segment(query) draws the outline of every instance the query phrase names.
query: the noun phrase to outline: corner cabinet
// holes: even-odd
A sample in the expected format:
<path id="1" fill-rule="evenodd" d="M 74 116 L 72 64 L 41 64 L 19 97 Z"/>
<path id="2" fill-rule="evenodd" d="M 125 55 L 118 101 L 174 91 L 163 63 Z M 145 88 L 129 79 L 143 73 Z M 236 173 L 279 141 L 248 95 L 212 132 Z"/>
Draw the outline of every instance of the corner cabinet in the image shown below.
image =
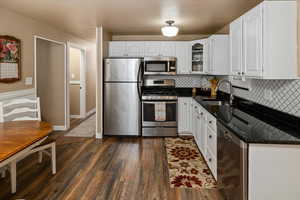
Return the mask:
<path id="1" fill-rule="evenodd" d="M 230 74 L 234 76 L 242 76 L 263 79 L 297 79 L 299 75 L 298 73 L 297 58 L 297 6 L 296 1 L 264 1 L 230 24 Z"/>

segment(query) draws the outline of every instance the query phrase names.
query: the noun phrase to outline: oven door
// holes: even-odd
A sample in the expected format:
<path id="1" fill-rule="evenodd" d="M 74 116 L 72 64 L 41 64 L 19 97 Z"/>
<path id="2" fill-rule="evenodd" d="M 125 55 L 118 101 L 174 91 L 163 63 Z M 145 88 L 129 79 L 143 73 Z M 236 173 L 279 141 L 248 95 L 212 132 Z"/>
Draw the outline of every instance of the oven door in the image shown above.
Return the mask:
<path id="1" fill-rule="evenodd" d="M 143 127 L 177 127 L 177 101 L 164 101 L 166 104 L 166 114 L 165 112 L 166 120 L 164 121 L 156 121 L 155 118 L 155 104 L 163 101 L 161 101 L 143 101 L 142 106 L 142 115 Z"/>

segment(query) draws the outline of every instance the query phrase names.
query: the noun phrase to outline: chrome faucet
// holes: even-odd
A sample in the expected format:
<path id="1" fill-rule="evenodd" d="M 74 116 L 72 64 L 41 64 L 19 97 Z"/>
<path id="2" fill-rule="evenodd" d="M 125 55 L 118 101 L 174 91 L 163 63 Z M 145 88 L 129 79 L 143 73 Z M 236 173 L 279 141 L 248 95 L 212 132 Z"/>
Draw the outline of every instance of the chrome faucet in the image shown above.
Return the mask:
<path id="1" fill-rule="evenodd" d="M 216 90 L 217 92 L 219 90 L 220 86 L 224 83 L 228 83 L 230 87 L 230 99 L 229 104 L 232 105 L 233 103 L 234 98 L 233 93 L 233 89 L 232 84 L 229 80 L 225 79 L 221 80 L 220 80 L 217 85 Z"/>

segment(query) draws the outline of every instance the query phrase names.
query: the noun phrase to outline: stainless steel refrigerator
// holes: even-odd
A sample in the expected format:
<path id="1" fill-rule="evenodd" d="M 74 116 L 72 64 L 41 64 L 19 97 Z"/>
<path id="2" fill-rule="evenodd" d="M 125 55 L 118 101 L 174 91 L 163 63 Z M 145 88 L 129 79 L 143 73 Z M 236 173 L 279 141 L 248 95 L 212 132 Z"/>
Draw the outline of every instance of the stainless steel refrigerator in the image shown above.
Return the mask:
<path id="1" fill-rule="evenodd" d="M 142 72 L 142 66 L 143 60 L 140 58 L 106 58 L 104 61 L 104 131 L 104 135 L 113 135 L 118 136 L 125 135 L 136 136 L 141 134 L 141 94 Z"/>

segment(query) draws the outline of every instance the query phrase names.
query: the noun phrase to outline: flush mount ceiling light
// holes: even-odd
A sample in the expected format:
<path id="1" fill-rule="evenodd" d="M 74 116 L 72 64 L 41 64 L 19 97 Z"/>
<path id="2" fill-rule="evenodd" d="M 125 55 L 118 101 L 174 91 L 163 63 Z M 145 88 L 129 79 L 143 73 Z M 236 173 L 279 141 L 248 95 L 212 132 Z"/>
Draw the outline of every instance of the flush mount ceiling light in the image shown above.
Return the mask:
<path id="1" fill-rule="evenodd" d="M 165 22 L 168 24 L 168 25 L 161 28 L 162 34 L 167 37 L 173 37 L 177 35 L 179 30 L 178 27 L 171 25 L 175 23 L 175 21 L 171 20 L 169 20 Z"/>

